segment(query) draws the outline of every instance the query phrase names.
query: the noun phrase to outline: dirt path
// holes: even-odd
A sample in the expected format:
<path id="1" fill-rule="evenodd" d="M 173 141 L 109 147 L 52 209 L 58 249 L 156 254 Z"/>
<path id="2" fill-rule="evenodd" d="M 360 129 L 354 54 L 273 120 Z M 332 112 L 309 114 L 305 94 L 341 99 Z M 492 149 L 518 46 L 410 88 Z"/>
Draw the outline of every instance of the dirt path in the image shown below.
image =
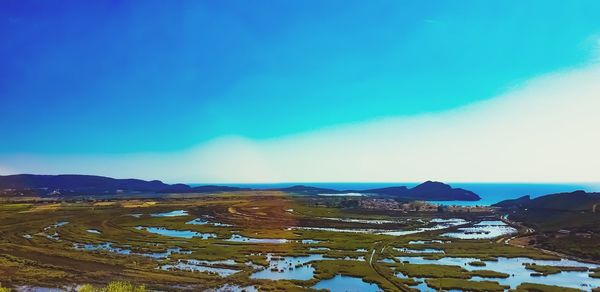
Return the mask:
<path id="1" fill-rule="evenodd" d="M 398 291 L 412 291 L 404 285 L 398 283 L 388 278 L 385 273 L 381 272 L 378 265 L 379 258 L 383 253 L 383 251 L 387 248 L 390 243 L 388 242 L 376 242 L 373 246 L 371 250 L 371 254 L 368 259 L 369 265 L 377 274 L 383 278 L 390 284 L 394 287 L 398 289 Z M 381 252 L 377 252 L 379 249 Z"/>

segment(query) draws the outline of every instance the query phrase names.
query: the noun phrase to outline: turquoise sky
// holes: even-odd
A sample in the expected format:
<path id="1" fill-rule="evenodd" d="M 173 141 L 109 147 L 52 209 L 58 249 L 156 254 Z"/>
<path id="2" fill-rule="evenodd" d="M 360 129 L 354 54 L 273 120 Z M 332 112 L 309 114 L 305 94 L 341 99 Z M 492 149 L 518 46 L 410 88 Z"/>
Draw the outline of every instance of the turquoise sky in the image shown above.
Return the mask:
<path id="1" fill-rule="evenodd" d="M 170 152 L 190 148 L 221 136 L 236 135 L 259 140 L 284 136 L 342 124 L 358 123 L 388 116 L 404 116 L 450 109 L 492 97 L 534 76 L 583 64 L 593 56 L 600 27 L 600 1 L 214 1 L 34 1 L 10 0 L 0 2 L 0 138 L 0 154 L 5 156 L 18 153 L 71 154 Z"/>

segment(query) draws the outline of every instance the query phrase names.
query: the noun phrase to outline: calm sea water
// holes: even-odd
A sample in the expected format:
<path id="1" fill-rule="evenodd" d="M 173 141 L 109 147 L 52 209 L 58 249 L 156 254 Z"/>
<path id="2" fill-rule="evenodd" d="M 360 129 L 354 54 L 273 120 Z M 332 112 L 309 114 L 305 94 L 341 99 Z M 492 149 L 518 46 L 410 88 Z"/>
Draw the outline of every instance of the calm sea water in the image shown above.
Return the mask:
<path id="1" fill-rule="evenodd" d="M 600 191 L 600 184 L 560 183 L 561 184 L 535 183 L 448 183 L 453 187 L 466 189 L 476 193 L 483 199 L 475 202 L 453 201 L 446 202 L 442 201 L 438 203 L 454 205 L 490 205 L 503 200 L 517 198 L 525 195 L 529 195 L 533 198 L 543 195 L 564 192 L 569 192 L 577 190 L 592 191 Z M 262 189 L 288 187 L 295 185 L 303 185 L 341 190 L 363 190 L 394 186 L 401 186 L 414 187 L 420 183 L 397 182 L 399 183 L 316 183 L 304 182 L 302 183 L 283 183 L 261 184 L 217 184 L 222 185 Z M 190 184 L 194 186 L 207 184 Z"/>

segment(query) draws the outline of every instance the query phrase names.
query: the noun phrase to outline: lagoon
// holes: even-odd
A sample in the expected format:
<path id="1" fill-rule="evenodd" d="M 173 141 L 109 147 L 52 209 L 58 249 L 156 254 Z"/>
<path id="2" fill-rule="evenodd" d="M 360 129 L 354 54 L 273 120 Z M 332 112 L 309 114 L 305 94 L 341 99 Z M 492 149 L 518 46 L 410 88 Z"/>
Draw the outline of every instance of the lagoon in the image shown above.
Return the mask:
<path id="1" fill-rule="evenodd" d="M 489 278 L 473 277 L 473 280 L 490 280 L 499 282 L 502 285 L 506 285 L 515 288 L 520 284 L 525 282 L 559 286 L 586 290 L 590 290 L 594 287 L 600 287 L 600 278 L 593 278 L 589 276 L 589 272 L 573 271 L 575 272 L 564 272 L 543 276 L 531 276 L 534 271 L 526 269 L 525 264 L 532 264 L 554 266 L 585 267 L 592 269 L 598 267 L 598 265 L 571 260 L 564 259 L 558 260 L 536 260 L 528 258 L 507 258 L 501 257 L 494 261 L 483 261 L 486 265 L 481 267 L 468 265 L 467 263 L 480 260 L 473 258 L 464 258 L 446 257 L 435 260 L 426 259 L 422 257 L 408 257 L 396 257 L 401 262 L 407 262 L 413 264 L 455 265 L 463 268 L 468 271 L 479 270 L 490 270 L 505 273 L 511 275 L 507 278 Z"/>

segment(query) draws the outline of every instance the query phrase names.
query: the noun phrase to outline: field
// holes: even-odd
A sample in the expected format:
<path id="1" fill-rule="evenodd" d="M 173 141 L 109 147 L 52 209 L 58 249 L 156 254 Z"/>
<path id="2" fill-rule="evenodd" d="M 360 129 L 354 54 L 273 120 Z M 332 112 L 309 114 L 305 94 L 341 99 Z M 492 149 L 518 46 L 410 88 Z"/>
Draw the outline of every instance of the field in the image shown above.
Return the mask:
<path id="1" fill-rule="evenodd" d="M 505 244 L 502 238 L 479 240 L 448 239 L 440 234 L 454 230 L 457 226 L 401 235 L 388 235 L 383 231 L 428 228 L 436 224 L 430 220 L 461 219 L 471 222 L 500 217 L 492 213 L 441 213 L 380 211 L 340 207 L 340 199 L 292 196 L 278 192 L 242 192 L 215 195 L 185 196 L 174 195 L 161 198 L 128 200 L 40 202 L 0 203 L 0 283 L 5 287 L 58 287 L 75 289 L 80 285 L 100 286 L 112 281 L 124 281 L 156 290 L 256 289 L 263 291 L 311 291 L 316 284 L 339 275 L 355 277 L 387 291 L 412 291 L 419 283 L 436 289 L 501 290 L 507 288 L 496 281 L 510 275 L 486 269 L 484 261 L 494 261 L 501 257 L 505 258 L 558 259 L 535 249 L 517 247 Z M 397 258 L 425 249 L 441 249 L 443 253 L 423 253 L 426 260 L 446 257 L 471 258 L 469 266 L 482 268 L 475 271 L 452 265 L 404 263 Z M 540 266 L 532 269 L 550 273 L 564 271 Z M 482 277 L 485 281 L 473 281 L 471 277 Z M 258 272 L 271 276 L 264 277 L 256 276 Z M 295 276 L 285 279 L 286 272 Z M 412 244 L 420 240 L 424 244 Z"/>

